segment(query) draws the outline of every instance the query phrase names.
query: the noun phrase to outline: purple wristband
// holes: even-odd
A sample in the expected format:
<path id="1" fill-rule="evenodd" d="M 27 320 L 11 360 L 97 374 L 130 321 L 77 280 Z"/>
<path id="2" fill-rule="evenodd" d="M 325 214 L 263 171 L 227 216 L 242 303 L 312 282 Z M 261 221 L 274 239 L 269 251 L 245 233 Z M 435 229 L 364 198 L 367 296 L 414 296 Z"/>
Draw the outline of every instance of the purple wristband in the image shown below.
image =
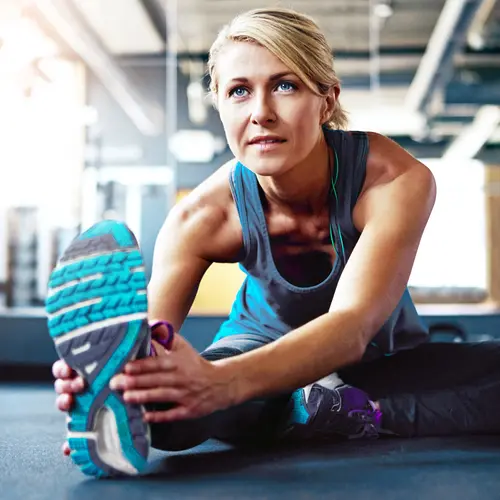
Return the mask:
<path id="1" fill-rule="evenodd" d="M 156 341 L 166 349 L 170 350 L 172 346 L 174 335 L 174 327 L 170 322 L 166 321 L 158 321 L 150 325 L 151 330 L 153 339 Z M 162 325 L 166 326 L 168 330 L 168 338 L 164 339 L 163 337 L 155 336 L 154 331 L 157 328 Z"/>

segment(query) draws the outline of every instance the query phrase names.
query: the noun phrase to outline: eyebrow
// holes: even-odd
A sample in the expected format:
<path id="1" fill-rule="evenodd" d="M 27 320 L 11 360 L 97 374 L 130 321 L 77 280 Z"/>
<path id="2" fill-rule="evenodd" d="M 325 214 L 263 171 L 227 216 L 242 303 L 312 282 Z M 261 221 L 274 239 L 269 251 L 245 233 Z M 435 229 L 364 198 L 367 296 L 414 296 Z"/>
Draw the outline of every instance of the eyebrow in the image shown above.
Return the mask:
<path id="1" fill-rule="evenodd" d="M 269 81 L 273 82 L 274 81 L 278 80 L 286 76 L 296 76 L 294 72 L 286 71 L 288 72 L 283 72 L 274 74 L 269 77 Z M 232 79 L 227 83 L 240 82 L 245 83 L 249 82 L 249 79 L 245 77 L 237 77 Z"/>

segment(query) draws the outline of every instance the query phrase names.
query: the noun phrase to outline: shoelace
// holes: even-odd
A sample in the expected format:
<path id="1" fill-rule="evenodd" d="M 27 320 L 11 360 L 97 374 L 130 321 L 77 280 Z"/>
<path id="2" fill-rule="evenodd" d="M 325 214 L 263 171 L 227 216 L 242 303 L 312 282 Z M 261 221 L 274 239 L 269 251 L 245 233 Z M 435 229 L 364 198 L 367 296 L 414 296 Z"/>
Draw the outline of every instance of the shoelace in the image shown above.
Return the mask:
<path id="1" fill-rule="evenodd" d="M 378 429 L 382 415 L 381 411 L 376 408 L 374 404 L 370 401 L 371 409 L 353 410 L 348 413 L 348 417 L 356 419 L 362 426 L 359 432 L 350 437 L 354 439 L 362 437 L 378 437 L 379 434 Z"/>

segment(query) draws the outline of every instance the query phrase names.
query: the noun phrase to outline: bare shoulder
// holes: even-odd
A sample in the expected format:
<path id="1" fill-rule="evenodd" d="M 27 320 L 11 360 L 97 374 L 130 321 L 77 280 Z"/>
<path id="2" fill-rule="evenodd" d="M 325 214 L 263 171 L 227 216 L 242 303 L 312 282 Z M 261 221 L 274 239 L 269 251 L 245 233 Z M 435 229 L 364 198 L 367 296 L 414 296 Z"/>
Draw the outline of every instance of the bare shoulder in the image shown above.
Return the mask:
<path id="1" fill-rule="evenodd" d="M 189 251 L 196 251 L 197 256 L 211 262 L 233 262 L 238 260 L 243 247 L 243 238 L 238 215 L 229 184 L 229 176 L 236 160 L 231 160 L 222 166 L 173 207 L 168 217 L 163 230 L 180 238 L 182 242 L 189 246 Z"/>
<path id="2" fill-rule="evenodd" d="M 353 212 L 353 219 L 356 227 L 361 231 L 373 215 L 383 213 L 387 214 L 404 209 L 410 216 L 427 220 L 434 204 L 436 193 L 435 179 L 429 168 L 392 140 L 380 134 L 368 132 L 369 148 L 366 169 L 366 175 L 363 187 Z"/>
<path id="3" fill-rule="evenodd" d="M 362 193 L 382 184 L 387 184 L 397 180 L 399 184 L 403 185 L 417 182 L 421 186 L 428 189 L 433 189 L 434 181 L 433 175 L 429 168 L 409 153 L 394 141 L 387 137 L 377 133 L 372 132 L 368 132 L 369 148 L 366 170 L 366 175 Z M 415 185 L 412 187 L 419 187 Z"/>

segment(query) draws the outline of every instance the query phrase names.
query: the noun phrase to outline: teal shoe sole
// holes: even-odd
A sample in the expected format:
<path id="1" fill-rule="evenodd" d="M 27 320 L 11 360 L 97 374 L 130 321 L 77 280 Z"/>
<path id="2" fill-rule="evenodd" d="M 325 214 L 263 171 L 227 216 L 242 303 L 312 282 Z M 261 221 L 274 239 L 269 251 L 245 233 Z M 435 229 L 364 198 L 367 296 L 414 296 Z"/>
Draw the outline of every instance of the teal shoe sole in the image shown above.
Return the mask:
<path id="1" fill-rule="evenodd" d="M 150 445 L 149 426 L 142 420 L 143 406 L 125 403 L 120 392 L 109 389 L 109 380 L 122 370 L 127 362 L 147 352 L 150 336 L 147 320 L 147 305 L 146 282 L 142 257 L 133 233 L 123 224 L 113 221 L 102 221 L 75 239 L 64 253 L 50 277 L 46 305 L 48 328 L 60 358 L 83 377 L 86 383 L 84 390 L 76 395 L 68 419 L 68 439 L 73 462 L 78 465 L 84 474 L 97 477 L 139 474 L 146 468 Z"/>

